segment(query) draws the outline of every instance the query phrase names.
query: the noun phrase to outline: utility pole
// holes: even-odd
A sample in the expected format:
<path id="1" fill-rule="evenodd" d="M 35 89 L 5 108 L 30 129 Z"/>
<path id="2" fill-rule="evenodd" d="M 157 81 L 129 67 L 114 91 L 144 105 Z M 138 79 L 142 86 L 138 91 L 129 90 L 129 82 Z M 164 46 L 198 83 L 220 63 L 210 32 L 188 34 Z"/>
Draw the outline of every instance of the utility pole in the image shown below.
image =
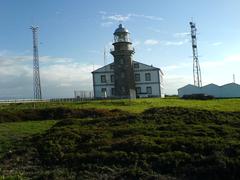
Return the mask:
<path id="1" fill-rule="evenodd" d="M 34 99 L 42 99 L 41 85 L 40 80 L 39 63 L 38 46 L 38 38 L 37 34 L 39 27 L 35 26 L 31 26 L 30 29 L 32 30 L 33 34 L 33 85 Z"/>
<path id="2" fill-rule="evenodd" d="M 194 85 L 198 87 L 202 87 L 202 80 L 200 66 L 198 58 L 197 41 L 196 33 L 197 29 L 195 23 L 191 22 L 190 21 L 191 33 L 192 43 L 193 59 L 193 73 Z"/>

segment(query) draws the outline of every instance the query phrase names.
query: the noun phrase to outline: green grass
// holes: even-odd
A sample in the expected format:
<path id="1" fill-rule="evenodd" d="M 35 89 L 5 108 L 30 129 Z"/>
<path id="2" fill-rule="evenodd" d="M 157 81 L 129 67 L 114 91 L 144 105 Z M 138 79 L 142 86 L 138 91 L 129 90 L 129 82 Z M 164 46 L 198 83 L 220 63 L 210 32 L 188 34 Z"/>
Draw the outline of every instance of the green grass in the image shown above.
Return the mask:
<path id="1" fill-rule="evenodd" d="M 40 133 L 48 129 L 57 122 L 53 120 L 49 120 L 47 121 L 28 121 L 24 122 L 4 123 L 0 123 L 0 157 L 4 152 L 12 150 L 13 147 L 20 141 L 24 138 L 27 137 L 29 137 L 35 134 Z"/>
<path id="2" fill-rule="evenodd" d="M 123 176 L 128 177 L 153 177 L 162 175 L 175 177 L 182 176 L 194 176 L 198 179 L 211 176 L 213 171 L 217 177 L 221 177 L 221 173 L 234 179 L 238 175 L 240 151 L 240 99 L 191 100 L 184 100 L 176 98 L 149 98 L 147 99 L 125 100 L 103 100 L 83 102 L 59 102 L 37 103 L 0 104 L 0 141 L 0 156 L 11 169 L 2 175 L 16 175 L 19 171 L 12 171 L 11 168 L 18 168 L 21 173 L 28 167 L 36 165 L 35 169 L 30 169 L 31 174 L 26 173 L 26 177 L 34 176 L 55 179 L 62 176 L 75 177 L 78 171 L 87 177 L 98 177 L 104 172 L 111 177 Z M 31 158 L 51 167 L 46 169 L 33 161 L 29 164 Z M 9 157 L 2 155 L 13 150 Z M 19 159 L 27 166 L 22 168 L 22 164 L 19 165 Z M 5 164 L 0 162 L 0 173 Z M 106 110 L 119 109 L 127 112 Z M 161 109 L 145 110 L 156 107 Z M 58 123 L 54 120 L 48 119 L 58 119 Z M 25 153 L 21 154 L 25 149 Z"/>
<path id="3" fill-rule="evenodd" d="M 203 100 L 184 100 L 176 98 L 167 98 L 163 99 L 157 98 L 146 98 L 148 99 L 125 100 L 99 100 L 84 102 L 54 102 L 38 103 L 32 104 L 34 103 L 4 104 L 0 104 L 0 110 L 6 110 L 11 111 L 25 109 L 32 109 L 34 108 L 39 109 L 59 107 L 78 108 L 92 108 L 119 109 L 131 112 L 138 112 L 136 113 L 142 112 L 147 109 L 153 107 L 163 107 L 167 106 L 172 107 L 182 107 L 200 109 L 210 110 L 227 111 L 240 111 L 240 99 L 225 99 Z"/>
<path id="4" fill-rule="evenodd" d="M 236 179 L 240 176 L 239 170 L 240 166 L 240 112 L 226 112 L 201 110 L 177 107 L 165 107 L 163 108 L 155 108 L 149 109 L 142 113 L 136 114 L 126 114 L 109 117 L 88 118 L 80 119 L 76 118 L 60 120 L 48 130 L 28 140 L 27 144 L 29 148 L 22 148 L 23 150 L 12 154 L 11 158 L 3 159 L 4 165 L 9 165 L 17 172 L 21 172 L 23 177 L 43 179 L 75 179 L 80 176 L 84 179 L 102 179 L 98 177 L 107 177 L 104 179 L 162 179 L 169 179 L 168 176 L 172 179 L 193 179 L 197 180 L 206 179 L 227 179 L 231 180 Z M 14 171 L 5 171 L 5 175 L 15 175 Z"/>

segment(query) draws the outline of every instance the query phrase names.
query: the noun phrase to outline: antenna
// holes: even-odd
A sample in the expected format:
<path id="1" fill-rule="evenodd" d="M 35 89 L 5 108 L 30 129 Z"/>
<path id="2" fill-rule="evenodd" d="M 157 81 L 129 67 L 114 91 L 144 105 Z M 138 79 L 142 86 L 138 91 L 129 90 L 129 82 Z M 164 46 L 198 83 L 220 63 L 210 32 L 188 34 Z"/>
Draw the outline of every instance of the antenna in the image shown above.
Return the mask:
<path id="1" fill-rule="evenodd" d="M 32 30 L 33 34 L 33 87 L 34 95 L 34 99 L 42 99 L 41 85 L 40 80 L 39 63 L 38 46 L 38 38 L 37 34 L 39 27 L 35 26 L 31 26 L 30 29 Z"/>
<path id="2" fill-rule="evenodd" d="M 106 47 L 104 47 L 104 66 L 106 66 L 107 55 L 106 52 Z"/>
<path id="3" fill-rule="evenodd" d="M 119 24 L 122 24 L 123 22 L 122 18 L 120 21 L 119 19 Z"/>
<path id="4" fill-rule="evenodd" d="M 193 57 L 193 73 L 194 85 L 200 87 L 202 87 L 202 82 L 200 66 L 198 58 L 197 41 L 196 33 L 197 29 L 195 23 L 191 22 L 188 24 L 190 24 L 191 30 L 192 45 Z"/>
<path id="5" fill-rule="evenodd" d="M 235 80 L 235 74 L 233 74 L 233 83 L 237 82 Z"/>

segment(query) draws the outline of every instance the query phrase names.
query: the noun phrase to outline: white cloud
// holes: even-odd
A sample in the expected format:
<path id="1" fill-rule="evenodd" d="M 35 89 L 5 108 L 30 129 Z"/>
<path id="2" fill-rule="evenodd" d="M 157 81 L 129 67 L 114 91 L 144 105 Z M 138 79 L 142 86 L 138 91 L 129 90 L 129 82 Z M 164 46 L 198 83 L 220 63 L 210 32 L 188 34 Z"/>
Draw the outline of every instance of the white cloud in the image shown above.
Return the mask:
<path id="1" fill-rule="evenodd" d="M 4 56 L 4 55 L 8 54 L 9 51 L 5 50 L 1 50 L 0 52 L 0 56 Z"/>
<path id="2" fill-rule="evenodd" d="M 161 21 L 164 19 L 162 17 L 152 16 L 140 14 L 136 14 L 132 13 L 134 14 L 129 14 L 130 17 L 134 17 L 147 19 L 152 20 Z"/>
<path id="3" fill-rule="evenodd" d="M 136 47 L 140 45 L 141 43 L 141 42 L 137 40 L 133 42 L 133 46 Z"/>
<path id="4" fill-rule="evenodd" d="M 212 46 L 219 46 L 223 44 L 222 42 L 216 42 L 212 43 Z"/>
<path id="5" fill-rule="evenodd" d="M 232 82 L 232 75 L 235 74 L 236 76 L 236 83 L 240 83 L 239 74 L 237 74 L 239 71 L 238 67 L 240 66 L 240 54 L 236 54 L 236 55 L 227 56 L 220 60 L 200 60 L 200 64 L 201 68 L 203 85 L 208 85 L 206 84 L 214 83 L 220 85 L 221 85 Z M 192 58 L 181 63 L 169 65 L 162 68 L 165 72 L 164 80 L 164 84 L 165 92 L 168 94 L 177 94 L 177 89 L 184 86 L 185 85 L 189 84 L 193 84 L 192 65 Z"/>
<path id="6" fill-rule="evenodd" d="M 192 67 L 192 63 L 190 59 L 189 61 L 191 62 L 184 62 L 177 64 L 167 66 L 163 67 L 166 71 L 172 71 L 173 69 L 173 71 L 184 68 L 191 68 Z"/>
<path id="7" fill-rule="evenodd" d="M 114 23 L 110 21 L 106 22 L 102 22 L 101 25 L 103 27 L 109 27 L 113 25 Z"/>
<path id="8" fill-rule="evenodd" d="M 240 54 L 235 54 L 237 55 L 232 55 L 225 58 L 225 61 L 228 62 L 240 62 Z"/>
<path id="9" fill-rule="evenodd" d="M 152 48 L 147 48 L 146 50 L 149 52 L 153 51 L 152 50 Z"/>
<path id="10" fill-rule="evenodd" d="M 77 89 L 92 90 L 92 74 L 93 68 L 92 64 L 82 64 L 78 62 L 71 58 L 60 58 L 48 56 L 43 56 L 39 58 L 40 60 L 40 69 L 41 83 L 44 97 L 73 97 L 73 91 Z M 0 59 L 0 98 L 6 97 L 25 98 L 32 98 L 32 56 L 1 56 Z M 95 65 L 95 68 L 99 68 L 99 65 Z"/>
<path id="11" fill-rule="evenodd" d="M 64 58 L 60 57 L 62 58 L 57 57 L 45 56 L 41 56 L 40 58 L 39 56 L 39 60 L 43 65 L 51 63 L 51 64 L 56 63 L 70 63 L 74 61 L 72 58 Z M 32 57 L 30 56 L 26 56 L 29 57 L 28 60 L 32 60 Z M 23 56 L 19 56 L 20 60 L 22 57 Z"/>
<path id="12" fill-rule="evenodd" d="M 61 12 L 63 11 L 59 10 L 54 13 L 57 15 L 59 15 L 63 13 Z"/>
<path id="13" fill-rule="evenodd" d="M 104 15 L 108 13 L 105 11 L 98 11 L 100 12 L 98 13 Z"/>
<path id="14" fill-rule="evenodd" d="M 160 42 L 154 39 L 147 39 L 149 40 L 145 40 L 144 43 L 146 45 L 155 45 L 159 43 Z"/>
<path id="15" fill-rule="evenodd" d="M 107 27 L 112 26 L 114 21 L 120 22 L 124 22 L 129 20 L 133 18 L 145 19 L 150 20 L 158 21 L 162 21 L 164 19 L 161 17 L 153 16 L 140 14 L 130 13 L 125 15 L 121 14 L 114 14 L 108 13 L 105 11 L 100 11 L 99 14 L 100 14 L 103 21 L 101 24 L 102 27 Z"/>
<path id="16" fill-rule="evenodd" d="M 188 40 L 190 39 L 184 39 L 186 40 L 178 41 L 163 41 L 163 44 L 167 46 L 180 46 L 185 44 L 190 41 Z"/>
<path id="17" fill-rule="evenodd" d="M 168 32 L 163 30 L 164 29 L 160 29 L 151 27 L 147 27 L 147 29 L 149 29 L 151 31 L 155 32 L 155 33 L 168 34 Z"/>
<path id="18" fill-rule="evenodd" d="M 107 20 L 110 21 L 108 20 L 119 21 L 125 21 L 130 20 L 128 19 L 132 16 L 128 15 L 126 15 L 116 14 L 112 15 L 102 14 L 102 18 L 103 20 Z"/>
<path id="19" fill-rule="evenodd" d="M 177 95 L 177 89 L 178 89 L 190 83 L 190 85 L 192 81 L 191 76 L 182 75 L 166 74 L 164 77 L 164 93 L 168 95 Z"/>
<path id="20" fill-rule="evenodd" d="M 191 34 L 187 32 L 181 32 L 179 33 L 175 33 L 174 32 L 173 37 L 178 38 L 185 38 Z"/>

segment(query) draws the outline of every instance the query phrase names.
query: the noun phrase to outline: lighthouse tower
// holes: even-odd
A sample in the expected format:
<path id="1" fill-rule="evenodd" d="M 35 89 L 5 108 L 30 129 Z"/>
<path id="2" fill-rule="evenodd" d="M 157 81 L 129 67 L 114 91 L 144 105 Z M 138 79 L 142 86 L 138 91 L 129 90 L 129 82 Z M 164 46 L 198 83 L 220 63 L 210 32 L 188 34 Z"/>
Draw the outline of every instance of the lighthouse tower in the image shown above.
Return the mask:
<path id="1" fill-rule="evenodd" d="M 122 26 L 122 24 L 119 24 L 119 27 L 115 30 L 114 35 L 114 44 L 113 42 L 114 49 L 111 50 L 111 54 L 113 55 L 114 59 L 114 64 L 115 92 L 115 96 L 119 98 L 136 98 L 135 83 L 134 79 L 133 62 L 133 56 L 134 52 L 135 52 L 129 37 L 129 33 L 127 29 Z"/>

